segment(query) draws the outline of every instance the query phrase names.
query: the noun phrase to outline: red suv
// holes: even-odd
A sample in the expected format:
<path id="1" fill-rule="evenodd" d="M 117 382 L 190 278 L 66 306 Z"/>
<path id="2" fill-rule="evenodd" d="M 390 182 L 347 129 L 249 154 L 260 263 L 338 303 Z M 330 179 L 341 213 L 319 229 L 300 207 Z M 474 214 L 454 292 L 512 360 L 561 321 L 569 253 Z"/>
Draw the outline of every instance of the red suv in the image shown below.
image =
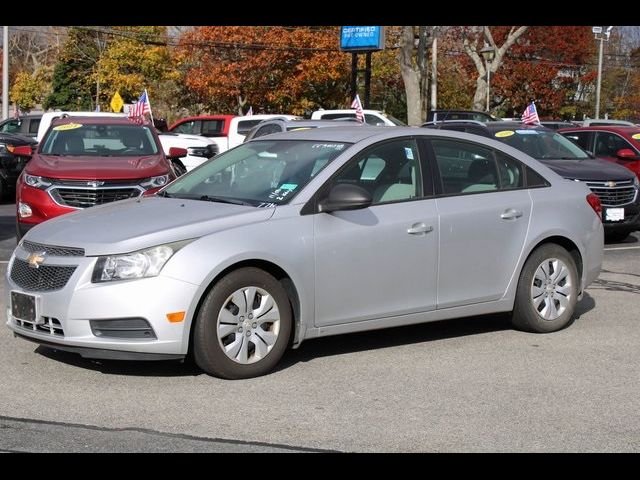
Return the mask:
<path id="1" fill-rule="evenodd" d="M 640 127 L 632 126 L 604 126 L 598 126 L 575 128 L 566 128 L 558 130 L 560 134 L 572 140 L 585 150 L 591 152 L 597 157 L 619 164 L 633 171 L 640 180 Z"/>
<path id="2" fill-rule="evenodd" d="M 18 240 L 33 226 L 53 217 L 92 206 L 153 193 L 174 179 L 176 175 L 153 128 L 135 123 L 126 118 L 110 117 L 85 117 L 75 116 L 55 119 L 18 179 L 16 191 L 17 222 L 17 234 Z M 183 149 L 171 148 L 169 158 L 185 156 L 187 152 Z"/>

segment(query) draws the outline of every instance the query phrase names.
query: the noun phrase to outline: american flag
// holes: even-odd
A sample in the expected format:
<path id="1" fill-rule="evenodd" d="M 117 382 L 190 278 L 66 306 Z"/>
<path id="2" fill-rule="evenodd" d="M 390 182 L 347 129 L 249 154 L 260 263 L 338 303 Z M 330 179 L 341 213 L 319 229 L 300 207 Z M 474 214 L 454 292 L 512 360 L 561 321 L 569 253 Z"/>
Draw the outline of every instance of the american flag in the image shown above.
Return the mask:
<path id="1" fill-rule="evenodd" d="M 365 119 L 364 113 L 360 99 L 358 94 L 357 93 L 350 107 L 356 109 L 356 118 L 359 122 L 364 123 Z"/>
<path id="2" fill-rule="evenodd" d="M 150 113 L 151 111 L 150 105 L 146 89 L 141 95 L 138 100 L 129 110 L 129 118 L 136 118 L 143 117 L 145 113 Z"/>
<path id="3" fill-rule="evenodd" d="M 534 102 L 532 101 L 526 108 L 522 116 L 522 122 L 525 124 L 540 124 L 540 122 Z"/>

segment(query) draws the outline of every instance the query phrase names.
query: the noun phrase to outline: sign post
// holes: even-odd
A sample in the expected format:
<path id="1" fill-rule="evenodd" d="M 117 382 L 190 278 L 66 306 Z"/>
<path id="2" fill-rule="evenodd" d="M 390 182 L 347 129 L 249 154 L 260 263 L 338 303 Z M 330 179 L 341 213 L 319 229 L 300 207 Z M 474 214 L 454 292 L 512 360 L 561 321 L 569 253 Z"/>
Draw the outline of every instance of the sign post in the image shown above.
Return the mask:
<path id="1" fill-rule="evenodd" d="M 342 26 L 340 36 L 340 50 L 352 53 L 351 98 L 355 97 L 357 90 L 358 62 L 358 53 L 365 53 L 365 81 L 364 108 L 370 108 L 371 52 L 384 49 L 385 37 L 384 26 Z"/>

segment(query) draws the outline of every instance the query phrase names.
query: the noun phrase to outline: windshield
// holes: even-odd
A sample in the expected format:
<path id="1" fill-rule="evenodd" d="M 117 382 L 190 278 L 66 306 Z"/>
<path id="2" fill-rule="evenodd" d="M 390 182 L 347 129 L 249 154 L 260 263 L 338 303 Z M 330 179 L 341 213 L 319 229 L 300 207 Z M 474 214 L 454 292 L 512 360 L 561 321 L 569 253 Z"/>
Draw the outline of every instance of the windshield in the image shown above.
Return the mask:
<path id="1" fill-rule="evenodd" d="M 346 143 L 288 140 L 259 140 L 243 144 L 218 156 L 175 181 L 164 190 L 161 195 L 172 197 L 245 204 L 260 207 L 268 207 L 287 203 L 319 172 L 347 148 L 350 144 Z"/>
<path id="2" fill-rule="evenodd" d="M 520 130 L 502 130 L 495 132 L 494 138 L 523 152 L 536 159 L 564 159 L 568 160 L 589 158 L 588 154 L 570 140 L 552 131 L 528 129 L 522 129 Z"/>
<path id="3" fill-rule="evenodd" d="M 40 153 L 46 155 L 83 156 L 101 157 L 106 156 L 141 156 L 158 154 L 158 148 L 150 130 L 147 126 L 119 124 L 115 125 L 103 124 L 92 124 L 68 123 L 53 127 L 45 138 Z"/>

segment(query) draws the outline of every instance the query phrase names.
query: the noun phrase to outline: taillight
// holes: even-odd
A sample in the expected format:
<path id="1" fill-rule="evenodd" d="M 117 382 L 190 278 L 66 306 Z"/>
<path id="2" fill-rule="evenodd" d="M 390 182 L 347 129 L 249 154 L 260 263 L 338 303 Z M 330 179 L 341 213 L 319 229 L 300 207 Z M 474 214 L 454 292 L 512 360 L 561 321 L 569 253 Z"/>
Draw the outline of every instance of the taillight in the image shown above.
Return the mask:
<path id="1" fill-rule="evenodd" d="M 586 199 L 589 204 L 591 207 L 601 220 L 602 220 L 602 207 L 601 202 L 599 198 L 596 194 L 592 193 L 591 193 L 587 195 Z"/>

